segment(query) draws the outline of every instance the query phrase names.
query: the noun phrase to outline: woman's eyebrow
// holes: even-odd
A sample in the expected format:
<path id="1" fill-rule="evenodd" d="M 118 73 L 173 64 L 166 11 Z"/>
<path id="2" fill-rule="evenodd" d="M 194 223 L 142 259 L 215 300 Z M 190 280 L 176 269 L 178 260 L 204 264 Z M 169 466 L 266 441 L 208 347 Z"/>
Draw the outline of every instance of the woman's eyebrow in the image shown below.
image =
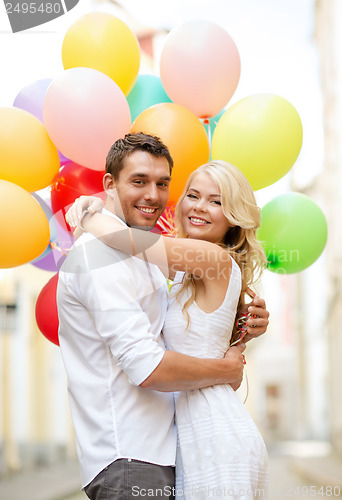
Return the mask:
<path id="1" fill-rule="evenodd" d="M 195 192 L 199 194 L 200 192 L 194 188 L 191 187 L 187 190 L 190 191 L 190 190 Z M 212 194 L 208 196 L 210 197 L 221 197 L 221 195 L 216 193 L 217 194 Z"/>

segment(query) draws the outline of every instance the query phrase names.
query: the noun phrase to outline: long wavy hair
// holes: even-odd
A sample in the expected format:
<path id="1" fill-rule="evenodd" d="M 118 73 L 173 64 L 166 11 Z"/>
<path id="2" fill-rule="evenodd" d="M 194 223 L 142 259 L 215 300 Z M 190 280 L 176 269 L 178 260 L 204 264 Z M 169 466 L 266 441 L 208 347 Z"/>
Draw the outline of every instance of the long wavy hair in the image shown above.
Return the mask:
<path id="1" fill-rule="evenodd" d="M 201 173 L 207 173 L 218 187 L 221 194 L 221 204 L 224 215 L 231 225 L 219 245 L 225 248 L 240 267 L 242 279 L 242 287 L 238 305 L 238 309 L 244 304 L 245 294 L 248 288 L 259 279 L 267 263 L 265 252 L 256 237 L 256 232 L 261 222 L 260 210 L 256 203 L 253 191 L 248 181 L 242 172 L 232 164 L 219 160 L 215 160 L 201 166 L 190 174 L 184 190 L 175 208 L 175 222 L 177 229 L 177 237 L 189 238 L 182 225 L 181 218 L 181 205 L 194 178 Z M 187 310 L 195 299 L 195 281 L 192 274 L 186 273 L 183 278 L 182 284 L 176 296 L 189 287 L 191 291 L 189 298 L 183 306 L 183 312 L 187 318 L 187 327 L 189 326 L 190 318 Z"/>

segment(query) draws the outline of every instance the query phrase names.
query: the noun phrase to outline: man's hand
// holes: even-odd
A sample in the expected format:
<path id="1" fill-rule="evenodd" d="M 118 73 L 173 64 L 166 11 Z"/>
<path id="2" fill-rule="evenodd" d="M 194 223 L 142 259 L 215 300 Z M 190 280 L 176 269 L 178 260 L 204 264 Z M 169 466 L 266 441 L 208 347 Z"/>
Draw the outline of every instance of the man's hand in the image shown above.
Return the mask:
<path id="1" fill-rule="evenodd" d="M 234 380 L 230 384 L 235 392 L 240 386 L 242 382 L 243 376 L 243 370 L 245 362 L 243 352 L 246 347 L 244 343 L 238 344 L 240 345 L 230 347 L 226 353 L 224 357 L 225 359 L 229 359 L 230 367 L 234 366 Z"/>
<path id="2" fill-rule="evenodd" d="M 256 318 L 250 317 L 247 322 L 247 334 L 243 337 L 243 342 L 247 342 L 258 337 L 266 332 L 269 322 L 269 312 L 267 311 L 265 302 L 261 297 L 255 296 L 252 302 L 243 306 L 238 313 L 239 316 L 243 314 L 247 314 L 249 313 Z"/>

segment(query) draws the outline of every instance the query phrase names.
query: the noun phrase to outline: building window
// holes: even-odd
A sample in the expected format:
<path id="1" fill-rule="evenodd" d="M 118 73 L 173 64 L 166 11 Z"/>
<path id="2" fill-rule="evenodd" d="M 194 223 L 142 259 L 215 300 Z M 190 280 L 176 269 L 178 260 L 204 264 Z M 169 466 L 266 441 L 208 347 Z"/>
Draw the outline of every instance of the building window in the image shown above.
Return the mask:
<path id="1" fill-rule="evenodd" d="M 0 333 L 14 333 L 16 326 L 16 314 L 17 308 L 16 304 L 0 304 Z"/>

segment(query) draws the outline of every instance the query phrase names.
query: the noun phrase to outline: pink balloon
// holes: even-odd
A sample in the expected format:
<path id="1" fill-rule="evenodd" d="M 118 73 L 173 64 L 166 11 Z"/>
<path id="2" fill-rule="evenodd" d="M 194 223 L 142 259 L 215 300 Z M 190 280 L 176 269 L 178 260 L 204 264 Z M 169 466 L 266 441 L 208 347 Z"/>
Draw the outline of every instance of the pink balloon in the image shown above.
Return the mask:
<path id="1" fill-rule="evenodd" d="M 49 135 L 56 146 L 65 156 L 78 164 L 94 170 L 104 170 L 106 156 L 111 146 L 117 139 L 122 137 L 130 131 L 131 117 L 128 103 L 123 93 L 117 84 L 105 74 L 90 68 L 77 67 L 66 70 L 62 75 L 53 80 L 48 89 L 45 97 L 43 110 L 44 122 Z"/>
<path id="2" fill-rule="evenodd" d="M 239 54 L 236 45 L 228 33 L 218 25 L 209 21 L 199 20 L 188 22 L 172 30 L 166 40 L 161 54 L 160 69 L 161 80 L 166 91 L 172 101 L 189 109 L 200 118 L 212 117 L 219 113 L 231 98 L 235 91 L 239 80 L 241 67 Z"/>

